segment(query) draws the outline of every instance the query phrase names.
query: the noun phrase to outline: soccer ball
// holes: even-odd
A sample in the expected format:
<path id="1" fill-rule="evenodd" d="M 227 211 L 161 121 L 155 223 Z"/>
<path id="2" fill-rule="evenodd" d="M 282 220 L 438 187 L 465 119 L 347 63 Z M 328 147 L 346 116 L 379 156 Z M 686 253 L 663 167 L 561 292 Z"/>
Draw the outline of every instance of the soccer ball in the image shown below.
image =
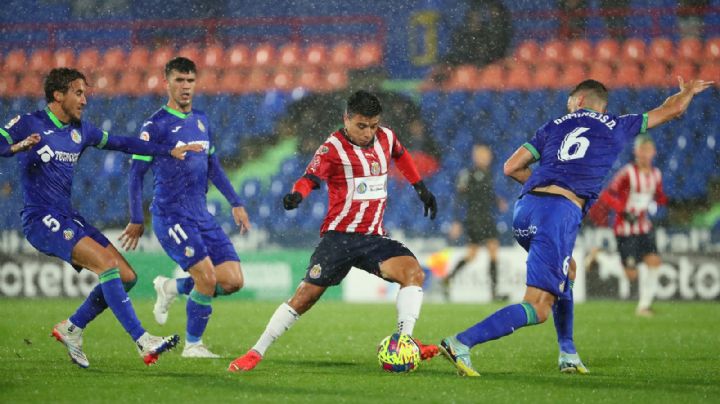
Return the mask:
<path id="1" fill-rule="evenodd" d="M 380 343 L 377 351 L 379 364 L 382 369 L 388 372 L 395 373 L 402 373 L 411 372 L 417 369 L 421 361 L 420 350 L 414 340 L 409 335 L 396 333 L 383 339 Z"/>

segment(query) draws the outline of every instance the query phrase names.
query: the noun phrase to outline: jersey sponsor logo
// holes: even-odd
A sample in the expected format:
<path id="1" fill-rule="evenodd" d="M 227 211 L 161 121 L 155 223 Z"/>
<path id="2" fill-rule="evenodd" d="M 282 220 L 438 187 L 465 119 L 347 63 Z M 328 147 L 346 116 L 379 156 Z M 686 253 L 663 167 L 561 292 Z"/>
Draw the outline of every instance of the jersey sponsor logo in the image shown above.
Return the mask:
<path id="1" fill-rule="evenodd" d="M 6 129 L 10 129 L 16 123 L 21 119 L 20 115 L 17 115 L 17 116 L 11 119 L 4 127 Z"/>
<path id="2" fill-rule="evenodd" d="M 189 258 L 194 256 L 195 254 L 195 250 L 191 246 L 187 246 L 184 251 L 184 255 Z"/>
<path id="3" fill-rule="evenodd" d="M 80 144 L 82 140 L 82 137 L 80 133 L 77 129 L 73 129 L 71 132 L 71 137 L 72 141 L 76 143 L 76 144 Z"/>
<path id="4" fill-rule="evenodd" d="M 48 146 L 50 145 L 45 145 L 40 149 L 35 152 L 39 155 L 42 162 L 46 163 L 50 162 L 53 158 L 57 161 L 61 162 L 70 163 L 76 163 L 79 157 L 79 153 L 71 153 L 59 151 L 54 151 Z"/>
<path id="5" fill-rule="evenodd" d="M 206 130 L 205 126 L 204 125 L 200 119 L 198 119 L 197 122 L 198 129 L 202 132 L 205 132 Z"/>
<path id="6" fill-rule="evenodd" d="M 175 128 L 171 130 L 172 133 L 176 133 L 183 127 L 181 126 L 176 126 Z"/>
<path id="7" fill-rule="evenodd" d="M 63 235 L 64 239 L 69 241 L 70 240 L 74 237 L 74 233 L 72 229 L 66 229 L 63 231 Z"/>
<path id="8" fill-rule="evenodd" d="M 35 152 L 39 155 L 40 155 L 41 161 L 45 163 L 48 163 L 54 156 L 55 155 L 51 148 L 47 145 L 45 145 L 40 149 Z"/>
<path id="9" fill-rule="evenodd" d="M 191 141 L 187 143 L 180 141 L 177 142 L 175 147 L 179 147 L 187 145 L 198 144 L 202 146 L 204 151 L 209 151 L 209 147 L 210 143 L 209 141 L 197 140 L 199 141 Z"/>
<path id="10" fill-rule="evenodd" d="M 144 141 L 148 141 L 150 140 L 150 136 L 149 132 L 145 131 L 142 131 L 140 135 L 140 139 Z"/>
<path id="11" fill-rule="evenodd" d="M 513 228 L 513 232 L 516 238 L 521 238 L 528 237 L 537 233 L 537 228 L 535 225 L 531 225 L 526 229 L 521 229 Z"/>
<path id="12" fill-rule="evenodd" d="M 387 196 L 387 174 L 365 177 L 353 178 L 355 191 L 353 195 L 353 200 L 372 200 L 385 199 Z"/>
<path id="13" fill-rule="evenodd" d="M 317 279 L 321 277 L 322 270 L 321 266 L 319 264 L 315 264 L 308 272 L 308 276 L 313 279 Z"/>

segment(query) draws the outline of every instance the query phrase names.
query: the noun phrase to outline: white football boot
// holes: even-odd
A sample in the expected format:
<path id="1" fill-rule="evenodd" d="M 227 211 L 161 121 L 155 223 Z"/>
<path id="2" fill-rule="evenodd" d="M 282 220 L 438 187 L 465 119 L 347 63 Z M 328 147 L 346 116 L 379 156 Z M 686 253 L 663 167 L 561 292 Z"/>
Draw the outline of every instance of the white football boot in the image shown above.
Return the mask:
<path id="1" fill-rule="evenodd" d="M 66 347 L 71 361 L 82 368 L 89 368 L 89 362 L 86 356 L 82 350 L 82 344 L 83 340 L 82 335 L 83 331 L 84 330 L 74 325 L 68 320 L 64 320 L 53 327 L 52 335 L 58 341 L 63 343 Z"/>
<path id="2" fill-rule="evenodd" d="M 189 343 L 186 341 L 181 357 L 186 358 L 198 358 L 215 359 L 220 358 L 220 356 L 212 352 L 200 341 L 196 343 Z"/>
<path id="3" fill-rule="evenodd" d="M 157 296 L 156 301 L 153 308 L 153 312 L 156 322 L 162 326 L 167 322 L 169 306 L 173 303 L 177 296 L 177 292 L 170 291 L 169 292 L 165 286 L 168 281 L 174 282 L 176 280 L 161 276 L 157 276 L 153 281 L 154 288 Z"/>

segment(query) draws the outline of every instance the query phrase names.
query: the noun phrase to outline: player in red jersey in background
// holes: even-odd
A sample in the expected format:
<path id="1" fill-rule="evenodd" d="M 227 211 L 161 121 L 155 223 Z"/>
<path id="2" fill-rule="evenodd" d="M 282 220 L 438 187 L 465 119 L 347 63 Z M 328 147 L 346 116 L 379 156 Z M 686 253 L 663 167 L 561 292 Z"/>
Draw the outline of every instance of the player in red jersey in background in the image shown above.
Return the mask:
<path id="1" fill-rule="evenodd" d="M 390 160 L 394 160 L 403 175 L 413 186 L 424 205 L 424 214 L 434 220 L 437 212 L 437 204 L 434 196 L 423 183 L 410 155 L 404 148 L 393 131 L 380 125 L 381 104 L 376 96 L 361 89 L 348 98 L 343 128 L 330 135 L 318 149 L 303 176 L 294 185 L 292 191 L 282 199 L 286 210 L 294 209 L 324 180 L 328 186 L 329 207 L 320 231 L 322 239 L 312 255 L 305 277 L 290 300 L 278 307 L 258 341 L 247 353 L 230 363 L 228 371 L 250 371 L 263 359 L 268 347 L 317 302 L 327 288 L 339 284 L 353 266 L 384 279 L 401 284 L 397 299 L 398 321 L 398 333 L 411 336 L 422 305 L 424 273 L 414 255 L 405 245 L 386 236 L 382 221 L 387 197 L 387 176 Z M 423 359 L 429 359 L 438 353 L 437 346 L 418 344 Z"/>
<path id="2" fill-rule="evenodd" d="M 618 248 L 627 277 L 631 282 L 638 278 L 639 294 L 639 303 L 636 311 L 636 315 L 648 317 L 654 315 L 651 307 L 658 281 L 658 269 L 662 262 L 657 250 L 653 228 L 648 212 L 652 204 L 664 205 L 668 202 L 662 186 L 662 176 L 658 168 L 653 166 L 653 160 L 656 154 L 654 142 L 649 136 L 640 136 L 635 139 L 634 148 L 635 161 L 624 166 L 616 175 L 608 187 L 600 196 L 600 200 L 615 212 L 614 233 L 617 240 Z"/>

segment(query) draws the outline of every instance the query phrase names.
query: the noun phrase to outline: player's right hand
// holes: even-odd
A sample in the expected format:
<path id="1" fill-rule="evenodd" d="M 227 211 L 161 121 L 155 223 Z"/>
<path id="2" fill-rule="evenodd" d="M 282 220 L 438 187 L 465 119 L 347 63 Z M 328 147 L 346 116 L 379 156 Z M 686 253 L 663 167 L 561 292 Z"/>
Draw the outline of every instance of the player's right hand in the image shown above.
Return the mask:
<path id="1" fill-rule="evenodd" d="M 36 144 L 40 142 L 41 138 L 38 133 L 33 133 L 21 141 L 17 143 L 12 145 L 11 148 L 12 153 L 16 153 L 28 150 Z"/>
<path id="2" fill-rule="evenodd" d="M 139 238 L 143 235 L 144 231 L 144 224 L 129 223 L 126 227 L 123 232 L 120 236 L 118 240 L 121 241 L 121 248 L 125 249 L 126 251 L 135 250 L 138 244 Z"/>
<path id="3" fill-rule="evenodd" d="M 687 90 L 693 94 L 697 94 L 703 91 L 709 87 L 714 84 L 714 81 L 707 81 L 698 79 L 689 81 L 686 83 L 681 76 L 678 76 L 679 86 L 681 92 Z"/>
<path id="4" fill-rule="evenodd" d="M 190 151 L 193 152 L 203 152 L 203 146 L 199 144 L 191 144 L 189 145 L 185 145 L 177 147 L 171 150 L 171 155 L 175 158 L 180 160 L 184 160 L 186 152 Z"/>
<path id="5" fill-rule="evenodd" d="M 290 193 L 286 194 L 283 198 L 283 205 L 286 210 L 291 210 L 297 208 L 302 201 L 303 197 L 301 193 L 297 191 Z"/>

